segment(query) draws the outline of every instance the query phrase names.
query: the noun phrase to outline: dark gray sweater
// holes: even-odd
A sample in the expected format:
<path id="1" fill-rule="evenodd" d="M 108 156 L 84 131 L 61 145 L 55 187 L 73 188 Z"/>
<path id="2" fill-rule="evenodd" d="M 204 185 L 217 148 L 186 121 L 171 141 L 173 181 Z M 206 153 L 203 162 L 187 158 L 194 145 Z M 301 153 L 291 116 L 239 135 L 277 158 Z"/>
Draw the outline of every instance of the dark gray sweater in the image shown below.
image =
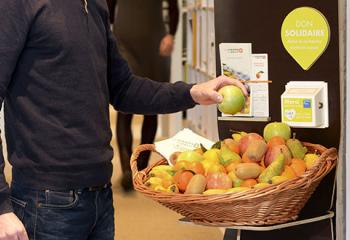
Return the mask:
<path id="1" fill-rule="evenodd" d="M 13 181 L 23 186 L 35 189 L 74 189 L 101 185 L 109 182 L 112 172 L 111 160 L 114 153 L 110 145 L 111 135 L 109 120 L 109 104 L 119 111 L 143 114 L 170 113 L 195 106 L 189 92 L 191 86 L 180 82 L 173 84 L 163 84 L 135 76 L 130 71 L 127 64 L 119 55 L 116 43 L 110 30 L 106 0 L 89 0 L 86 10 L 83 0 L 0 0 L 0 101 L 5 103 L 5 128 L 9 160 L 13 167 Z M 0 153 L 0 214 L 13 210 L 8 199 L 8 189 L 3 172 L 4 162 L 3 155 Z"/>

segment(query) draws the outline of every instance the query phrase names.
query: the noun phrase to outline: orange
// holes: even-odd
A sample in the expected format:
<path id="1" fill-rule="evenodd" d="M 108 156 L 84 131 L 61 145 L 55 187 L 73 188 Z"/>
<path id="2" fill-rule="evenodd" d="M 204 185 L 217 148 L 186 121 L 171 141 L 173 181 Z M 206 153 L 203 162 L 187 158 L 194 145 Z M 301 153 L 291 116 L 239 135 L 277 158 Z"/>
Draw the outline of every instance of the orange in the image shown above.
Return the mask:
<path id="1" fill-rule="evenodd" d="M 187 186 L 191 179 L 194 175 L 191 171 L 187 171 L 185 170 L 183 171 L 178 171 L 174 176 L 174 180 L 177 186 L 181 192 L 184 192 L 186 190 Z"/>
<path id="2" fill-rule="evenodd" d="M 205 171 L 205 170 L 202 163 L 200 162 L 190 162 L 187 166 L 186 170 L 188 170 L 192 171 L 196 174 L 200 174 L 204 175 Z"/>
<path id="3" fill-rule="evenodd" d="M 235 162 L 231 162 L 230 164 L 225 167 L 227 173 L 228 173 L 236 169 L 236 166 L 240 163 Z"/>
<path id="4" fill-rule="evenodd" d="M 289 178 L 287 179 L 292 179 L 298 176 L 296 174 L 295 172 L 291 166 L 285 166 L 285 169 L 281 175 L 282 176 Z"/>
<path id="5" fill-rule="evenodd" d="M 240 187 L 248 187 L 250 188 L 257 184 L 257 181 L 254 179 L 247 179 L 245 180 L 241 183 Z"/>
<path id="6" fill-rule="evenodd" d="M 285 138 L 283 138 L 279 136 L 275 136 L 273 137 L 269 140 L 267 144 L 269 148 L 273 147 L 274 146 L 281 145 L 285 145 L 286 143 L 284 139 Z"/>
<path id="7" fill-rule="evenodd" d="M 185 160 L 181 160 L 183 161 L 177 161 L 175 165 L 174 164 L 174 168 L 176 171 L 188 169 L 187 168 L 190 162 Z"/>
<path id="8" fill-rule="evenodd" d="M 291 161 L 291 165 L 290 166 L 294 171 L 296 175 L 296 176 L 300 176 L 303 175 L 306 170 L 306 164 L 304 160 L 300 159 L 293 158 Z"/>

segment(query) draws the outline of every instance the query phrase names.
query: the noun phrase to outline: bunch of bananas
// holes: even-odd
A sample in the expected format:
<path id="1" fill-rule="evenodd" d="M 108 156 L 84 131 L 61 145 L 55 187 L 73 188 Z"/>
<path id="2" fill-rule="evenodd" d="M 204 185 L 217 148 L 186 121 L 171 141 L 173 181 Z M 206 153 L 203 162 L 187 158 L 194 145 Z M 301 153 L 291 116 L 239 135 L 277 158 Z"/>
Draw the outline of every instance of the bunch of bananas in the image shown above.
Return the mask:
<path id="1" fill-rule="evenodd" d="M 161 191 L 173 193 L 178 193 L 179 191 L 178 187 L 177 186 L 174 181 L 173 177 L 175 173 L 175 171 L 172 166 L 166 165 L 161 165 L 154 167 L 149 174 L 149 179 L 145 182 L 146 186 L 152 188 L 150 189 Z"/>

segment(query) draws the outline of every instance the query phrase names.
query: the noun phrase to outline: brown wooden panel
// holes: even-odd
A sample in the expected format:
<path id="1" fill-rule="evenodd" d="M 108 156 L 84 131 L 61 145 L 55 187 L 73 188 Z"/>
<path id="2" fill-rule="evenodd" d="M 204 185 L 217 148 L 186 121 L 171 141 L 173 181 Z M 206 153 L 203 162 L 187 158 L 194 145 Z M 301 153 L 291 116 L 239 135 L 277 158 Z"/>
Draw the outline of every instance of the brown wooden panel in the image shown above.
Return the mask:
<path id="1" fill-rule="evenodd" d="M 320 0 L 295 0 L 291 1 L 271 0 L 217 0 L 215 4 L 215 18 L 217 54 L 217 74 L 220 75 L 220 62 L 218 44 L 224 42 L 252 42 L 253 53 L 267 53 L 269 57 L 269 79 L 274 80 L 270 87 L 270 111 L 271 121 L 281 121 L 280 96 L 284 91 L 286 83 L 290 81 L 328 81 L 329 95 L 329 121 L 330 127 L 326 129 L 293 128 L 293 132 L 297 132 L 297 138 L 309 142 L 322 144 L 327 147 L 338 147 L 340 138 L 340 112 L 339 69 L 338 6 L 338 1 Z M 287 52 L 282 45 L 280 33 L 282 23 L 287 14 L 294 9 L 303 6 L 309 6 L 317 9 L 325 15 L 330 25 L 331 35 L 330 44 L 324 53 L 308 71 L 304 71 Z M 324 179 L 301 213 L 303 217 L 314 216 L 326 213 L 331 203 L 334 172 Z M 249 132 L 256 132 L 262 134 L 263 128 L 267 123 L 263 122 L 231 121 L 218 121 L 219 135 L 221 140 L 231 135 L 230 130 L 241 130 Z"/>
<path id="2" fill-rule="evenodd" d="M 297 133 L 297 137 L 305 141 L 319 143 L 328 147 L 333 146 L 338 148 L 340 133 L 339 78 L 338 19 L 337 10 L 338 6 L 337 1 L 321 0 L 314 1 L 309 0 L 299 1 L 261 0 L 221 0 L 215 2 L 215 13 L 216 41 L 217 45 L 222 42 L 252 42 L 253 53 L 269 53 L 269 78 L 274 81 L 270 85 L 270 113 L 272 121 L 281 121 L 280 100 L 280 95 L 284 92 L 284 88 L 287 82 L 292 81 L 326 81 L 329 85 L 329 91 L 330 127 L 326 129 L 292 129 Z M 280 31 L 282 23 L 286 15 L 294 9 L 302 6 L 308 6 L 313 7 L 321 11 L 326 17 L 329 22 L 331 30 L 331 38 L 329 46 L 325 52 L 312 67 L 309 71 L 304 71 L 296 62 L 285 50 L 281 42 Z M 239 122 L 233 122 L 219 121 L 219 132 L 220 138 L 228 136 L 230 128 L 241 130 L 261 132 L 265 123 Z M 217 54 L 217 74 L 220 75 L 220 67 L 219 54 Z M 218 47 L 216 52 L 219 53 Z"/>

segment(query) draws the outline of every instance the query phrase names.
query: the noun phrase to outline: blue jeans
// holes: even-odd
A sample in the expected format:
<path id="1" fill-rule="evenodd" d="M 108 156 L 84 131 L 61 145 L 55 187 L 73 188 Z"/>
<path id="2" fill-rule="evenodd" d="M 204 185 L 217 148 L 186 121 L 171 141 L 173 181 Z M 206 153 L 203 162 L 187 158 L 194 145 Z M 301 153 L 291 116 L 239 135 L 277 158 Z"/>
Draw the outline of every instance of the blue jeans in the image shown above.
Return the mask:
<path id="1" fill-rule="evenodd" d="M 12 183 L 11 190 L 11 200 L 16 215 L 23 223 L 31 240 L 114 240 L 114 212 L 112 194 L 111 188 L 109 186 L 103 189 L 88 189 L 65 191 L 56 191 L 46 190 L 40 191 L 24 188 Z"/>

